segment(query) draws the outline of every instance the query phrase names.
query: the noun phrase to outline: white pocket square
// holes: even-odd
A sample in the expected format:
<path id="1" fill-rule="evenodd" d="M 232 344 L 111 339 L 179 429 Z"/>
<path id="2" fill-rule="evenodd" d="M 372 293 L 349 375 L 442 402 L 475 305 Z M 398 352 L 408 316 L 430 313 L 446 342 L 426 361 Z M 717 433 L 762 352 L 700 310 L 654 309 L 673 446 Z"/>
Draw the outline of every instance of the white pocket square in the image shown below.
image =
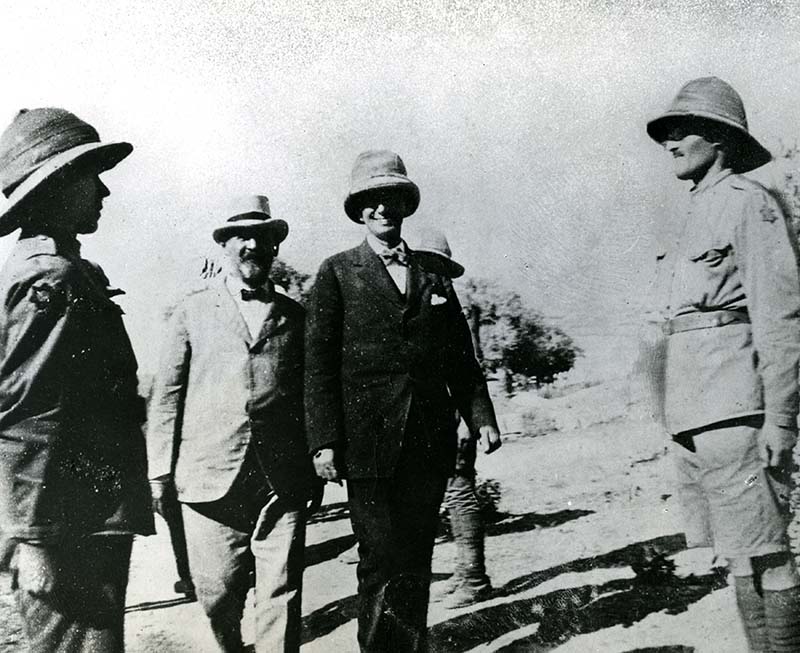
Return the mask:
<path id="1" fill-rule="evenodd" d="M 434 306 L 443 304 L 447 302 L 447 298 L 443 296 L 436 294 L 432 294 L 431 296 L 431 300 L 430 304 Z"/>

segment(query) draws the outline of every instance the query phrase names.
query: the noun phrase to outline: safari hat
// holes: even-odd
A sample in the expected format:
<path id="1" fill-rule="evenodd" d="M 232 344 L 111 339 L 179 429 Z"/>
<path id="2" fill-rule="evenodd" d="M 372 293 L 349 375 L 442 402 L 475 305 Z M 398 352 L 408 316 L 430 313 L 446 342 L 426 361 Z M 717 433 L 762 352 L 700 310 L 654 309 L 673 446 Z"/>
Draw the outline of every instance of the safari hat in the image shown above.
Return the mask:
<path id="1" fill-rule="evenodd" d="M 706 120 L 724 126 L 732 137 L 729 166 L 735 172 L 744 172 L 757 168 L 771 160 L 771 154 L 749 133 L 746 115 L 741 97 L 728 83 L 716 77 L 705 77 L 691 80 L 681 88 L 667 111 L 647 124 L 647 131 L 651 138 L 660 143 L 664 142 L 669 131 L 672 127 L 692 119 Z"/>
<path id="2" fill-rule="evenodd" d="M 288 224 L 285 220 L 271 217 L 268 197 L 261 195 L 244 195 L 235 197 L 229 202 L 225 215 L 227 216 L 225 223 L 213 231 L 213 237 L 216 242 L 222 243 L 236 233 L 271 233 L 275 244 L 279 244 L 287 237 L 289 229 Z"/>
<path id="3" fill-rule="evenodd" d="M 439 230 L 429 229 L 422 233 L 416 246 L 413 251 L 422 261 L 424 265 L 452 279 L 458 278 L 464 274 L 466 268 L 453 259 L 450 247 L 445 234 Z"/>
<path id="4" fill-rule="evenodd" d="M 405 165 L 399 155 L 387 150 L 367 150 L 357 156 L 351 175 L 351 181 L 349 193 L 344 202 L 345 211 L 349 218 L 355 222 L 362 223 L 361 210 L 359 197 L 366 192 L 381 189 L 392 189 L 402 195 L 407 212 L 403 217 L 407 217 L 415 212 L 419 204 L 420 194 L 417 185 L 408 178 Z"/>
<path id="5" fill-rule="evenodd" d="M 25 207 L 41 184 L 72 165 L 91 165 L 98 173 L 111 169 L 132 152 L 132 144 L 125 142 L 101 143 L 98 133 L 93 127 L 68 111 L 58 108 L 22 109 L 0 136 L 0 188 L 8 201 L 0 209 L 0 236 L 7 235 L 19 227 L 25 214 Z"/>

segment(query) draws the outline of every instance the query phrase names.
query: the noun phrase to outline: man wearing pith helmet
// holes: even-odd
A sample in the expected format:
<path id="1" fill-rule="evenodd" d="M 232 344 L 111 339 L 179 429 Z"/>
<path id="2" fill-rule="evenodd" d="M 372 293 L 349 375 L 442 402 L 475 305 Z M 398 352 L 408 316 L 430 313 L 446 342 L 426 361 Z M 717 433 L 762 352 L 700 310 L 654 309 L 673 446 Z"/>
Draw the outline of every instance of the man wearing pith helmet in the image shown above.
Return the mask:
<path id="1" fill-rule="evenodd" d="M 318 476 L 332 482 L 346 478 L 352 526 L 358 542 L 359 645 L 364 652 L 427 651 L 426 628 L 432 553 L 440 503 L 456 457 L 455 408 L 460 412 L 475 433 L 480 435 L 488 452 L 501 445 L 494 412 L 471 342 L 470 333 L 449 280 L 444 275 L 424 269 L 401 237 L 403 221 L 416 211 L 420 198 L 418 186 L 408 177 L 404 163 L 395 152 L 372 149 L 357 156 L 344 206 L 348 219 L 365 227 L 365 240 L 358 246 L 330 257 L 320 267 L 311 296 L 306 337 L 306 414 L 309 442 Z"/>
<path id="2" fill-rule="evenodd" d="M 692 183 L 688 209 L 674 239 L 659 246 L 657 288 L 666 342 L 666 363 L 663 382 L 663 411 L 677 470 L 680 500 L 685 513 L 687 546 L 713 546 L 716 556 L 726 559 L 735 582 L 737 604 L 752 651 L 788 652 L 800 650 L 800 582 L 787 541 L 788 475 L 797 435 L 798 393 L 798 362 L 800 358 L 800 283 L 794 243 L 779 206 L 761 185 L 741 175 L 769 161 L 769 153 L 749 132 L 742 99 L 731 86 L 715 76 L 688 81 L 667 111 L 647 124 L 648 134 L 672 156 L 675 176 Z"/>
<path id="3" fill-rule="evenodd" d="M 70 112 L 55 107 L 21 111 L 0 137 L 0 184 L 7 200 L 0 212 L 0 235 L 21 232 L 0 275 L 0 533 L 12 558 L 12 583 L 31 651 L 123 651 L 123 617 L 133 534 L 153 533 L 143 436 L 144 404 L 137 391 L 137 365 L 114 294 L 101 268 L 81 257 L 78 237 L 98 230 L 102 203 L 110 192 L 98 176 L 130 155 L 133 146 L 124 142 L 101 143 L 97 130 Z"/>
<path id="4" fill-rule="evenodd" d="M 224 252 L 224 273 L 182 299 L 173 313 L 162 350 L 148 420 L 149 472 L 155 509 L 166 516 L 181 502 L 191 572 L 198 600 L 205 611 L 221 652 L 237 653 L 243 650 L 241 622 L 252 571 L 255 577 L 255 650 L 260 653 L 299 651 L 300 644 L 302 575 L 306 516 L 321 500 L 322 483 L 315 478 L 306 441 L 303 414 L 303 354 L 304 310 L 297 302 L 276 291 L 269 274 L 280 245 L 289 234 L 288 222 L 272 216 L 268 199 L 262 195 L 234 197 L 213 237 Z"/>
<path id="5" fill-rule="evenodd" d="M 475 490 L 476 472 L 475 468 L 477 443 L 469 429 L 461 425 L 458 429 L 458 448 L 454 472 L 448 482 L 444 498 L 453 537 L 457 548 L 455 569 L 440 595 L 446 608 L 455 609 L 471 605 L 491 597 L 492 588 L 485 566 L 485 529 L 481 510 Z M 447 238 L 443 232 L 433 229 L 425 229 L 413 249 L 423 268 L 443 275 L 449 279 L 457 279 L 464 274 L 465 268 L 453 258 Z M 480 342 L 473 340 L 476 351 L 480 351 Z M 460 416 L 455 415 L 456 422 L 460 424 Z M 471 330 L 472 337 L 477 339 L 477 334 Z"/>

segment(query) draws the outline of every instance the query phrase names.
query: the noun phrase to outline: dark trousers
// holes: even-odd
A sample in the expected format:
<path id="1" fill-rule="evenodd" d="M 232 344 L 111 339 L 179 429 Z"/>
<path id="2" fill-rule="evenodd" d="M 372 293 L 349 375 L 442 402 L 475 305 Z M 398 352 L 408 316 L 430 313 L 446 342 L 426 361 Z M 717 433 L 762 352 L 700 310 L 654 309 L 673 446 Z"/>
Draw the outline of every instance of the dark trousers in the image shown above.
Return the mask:
<path id="1" fill-rule="evenodd" d="M 19 589 L 12 580 L 17 605 L 21 614 L 31 653 L 121 653 L 124 649 L 124 610 L 132 543 L 131 536 L 91 536 L 59 543 L 57 556 L 58 572 L 57 587 L 52 596 L 38 597 Z"/>
<path id="2" fill-rule="evenodd" d="M 414 452 L 420 450 L 411 446 L 403 454 L 392 478 L 348 480 L 348 492 L 352 527 L 357 539 L 360 560 L 357 568 L 359 604 L 358 642 L 363 653 L 388 653 L 422 652 L 427 650 L 427 615 L 433 546 L 438 524 L 438 514 L 446 483 L 446 473 L 426 465 L 425 457 Z"/>

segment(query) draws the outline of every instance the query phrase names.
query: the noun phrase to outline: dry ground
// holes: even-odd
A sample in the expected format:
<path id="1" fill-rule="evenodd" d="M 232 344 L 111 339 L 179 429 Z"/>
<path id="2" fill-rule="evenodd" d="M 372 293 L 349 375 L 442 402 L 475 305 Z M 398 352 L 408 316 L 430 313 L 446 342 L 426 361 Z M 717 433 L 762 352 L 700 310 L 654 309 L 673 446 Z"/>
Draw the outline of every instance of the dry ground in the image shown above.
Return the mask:
<path id="1" fill-rule="evenodd" d="M 432 650 L 439 652 L 496 651 L 534 651 L 631 653 L 658 652 L 736 653 L 747 649 L 735 615 L 734 596 L 724 576 L 710 573 L 707 552 L 679 553 L 678 535 L 681 530 L 664 443 L 650 427 L 627 412 L 608 406 L 627 403 L 623 396 L 608 396 L 603 408 L 599 403 L 602 392 L 592 389 L 553 401 L 546 408 L 581 415 L 580 419 L 561 420 L 564 430 L 534 437 L 510 434 L 501 450 L 478 461 L 479 475 L 498 480 L 502 485 L 501 519 L 490 526 L 487 542 L 488 568 L 497 592 L 491 600 L 463 610 L 449 611 L 433 602 L 430 612 Z M 309 528 L 304 604 L 304 652 L 323 653 L 355 651 L 355 565 L 347 563 L 353 542 L 341 487 L 329 486 L 325 504 Z M 165 527 L 157 536 L 136 541 L 128 601 L 127 642 L 130 653 L 214 651 L 213 641 L 198 605 L 182 601 L 171 592 L 175 574 Z M 676 555 L 676 573 L 651 579 L 637 578 L 631 567 L 653 547 Z M 23 650 L 7 591 L 0 594 L 0 651 Z M 453 568 L 454 544 L 441 537 L 434 557 L 434 595 Z M 504 407 L 506 431 L 521 430 L 525 425 L 512 405 Z M 252 610 L 249 606 L 245 626 L 246 639 L 250 637 Z M 585 415 L 604 415 L 596 424 Z"/>

